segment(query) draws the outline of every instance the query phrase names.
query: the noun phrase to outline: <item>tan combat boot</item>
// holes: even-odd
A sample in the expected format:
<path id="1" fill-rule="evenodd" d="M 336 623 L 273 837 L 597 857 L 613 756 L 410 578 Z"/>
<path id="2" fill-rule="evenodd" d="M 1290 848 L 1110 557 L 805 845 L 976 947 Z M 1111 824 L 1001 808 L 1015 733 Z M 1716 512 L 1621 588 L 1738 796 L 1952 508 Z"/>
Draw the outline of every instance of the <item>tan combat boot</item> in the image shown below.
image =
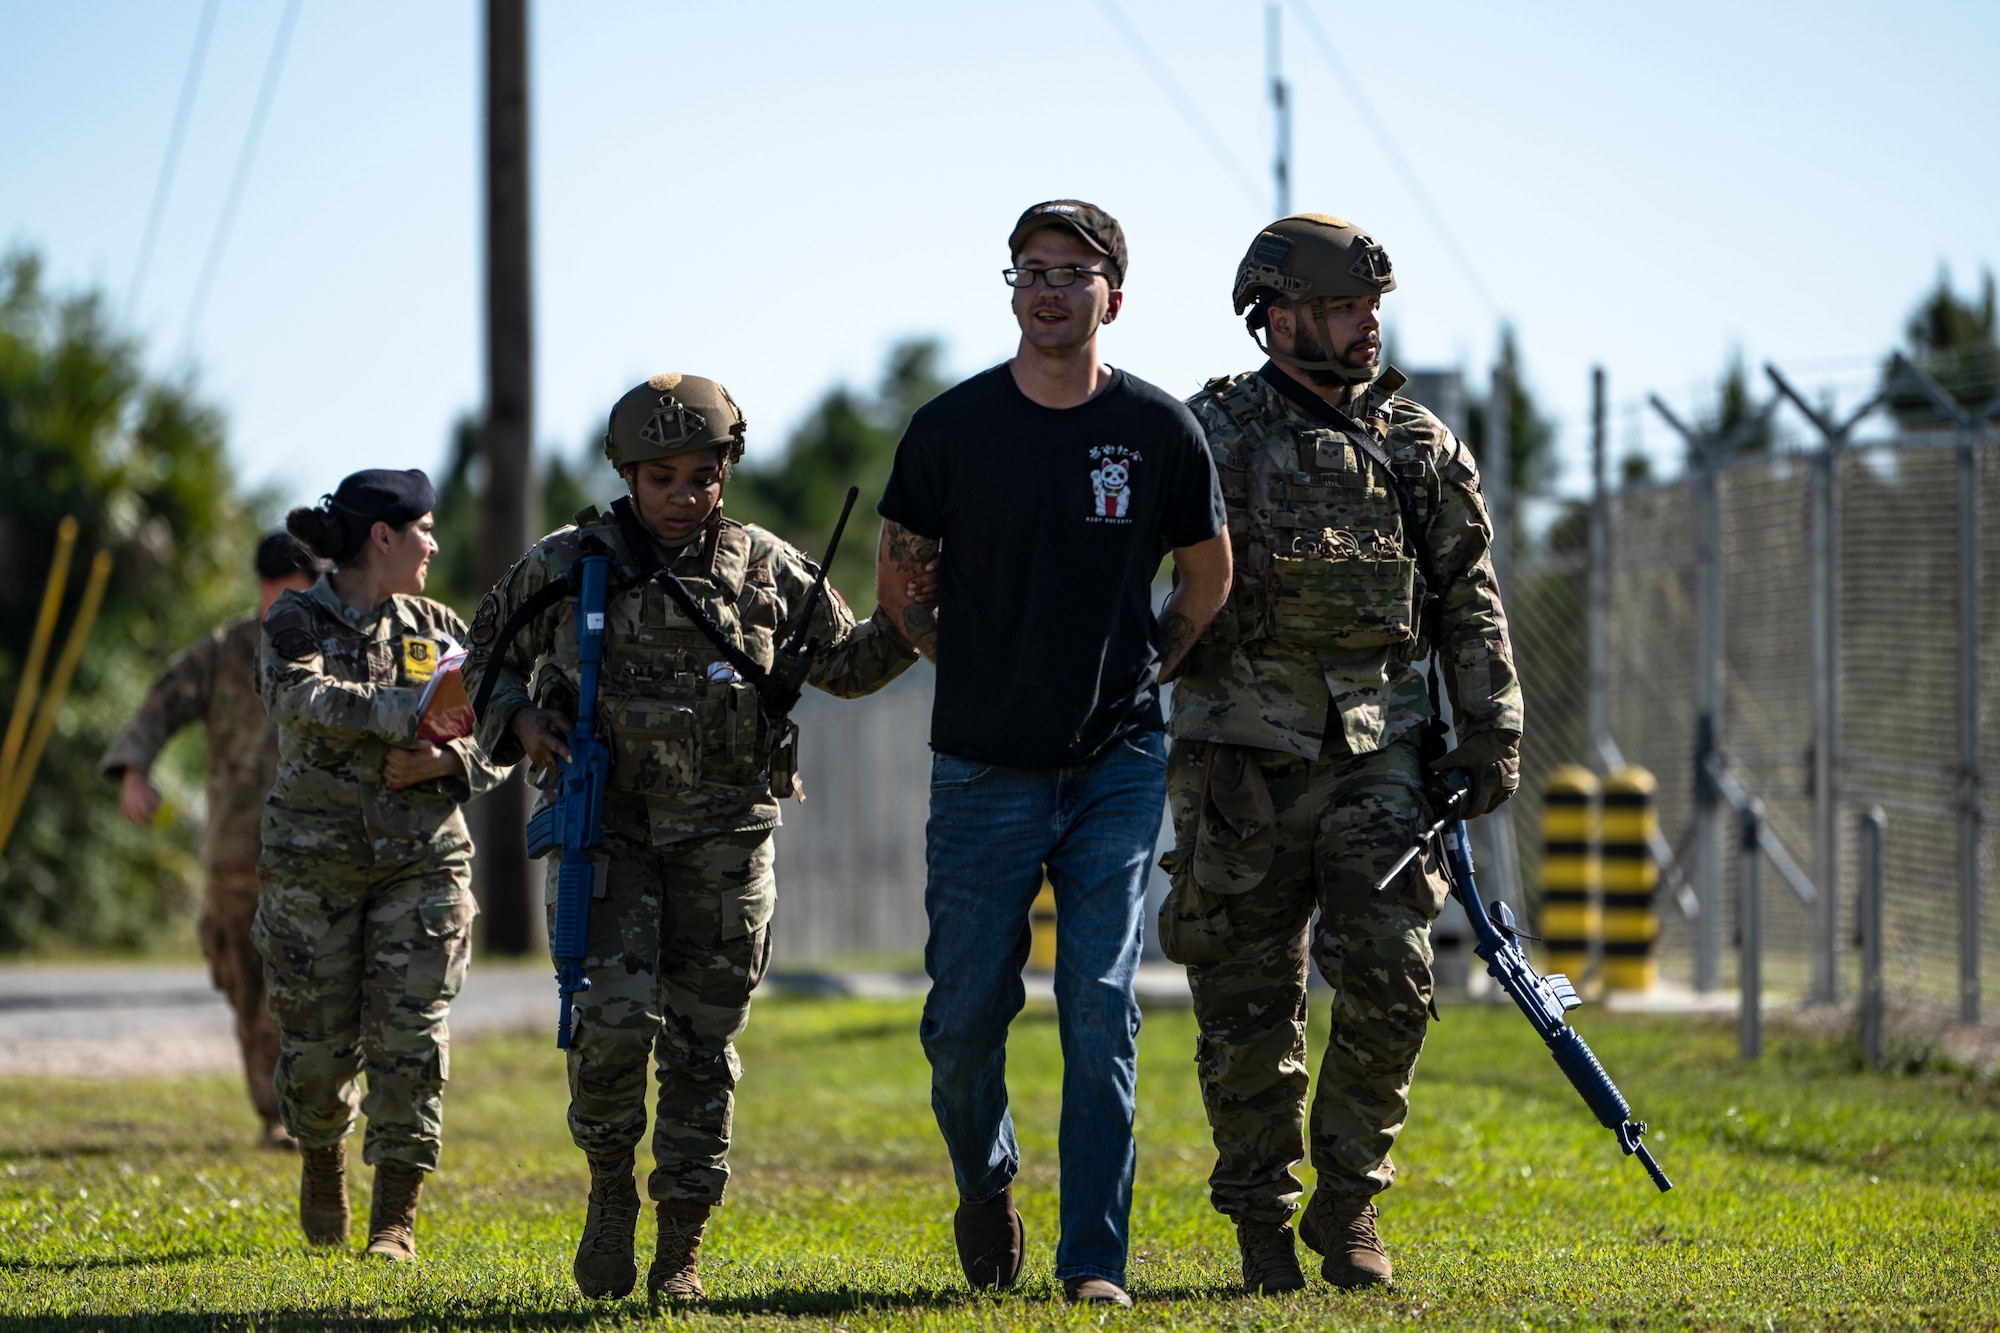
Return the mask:
<path id="1" fill-rule="evenodd" d="M 1335 1197 L 1316 1190 L 1300 1220 L 1298 1235 L 1309 1248 L 1323 1256 L 1322 1275 L 1331 1284 L 1348 1289 L 1391 1284 L 1392 1265 L 1377 1232 L 1377 1210 L 1371 1199 L 1364 1197 Z"/>
<path id="2" fill-rule="evenodd" d="M 300 1224 L 308 1242 L 317 1245 L 342 1245 L 349 1239 L 351 1216 L 346 1187 L 345 1151 L 343 1142 L 327 1148 L 303 1148 L 300 1153 L 302 1169 L 299 1202 Z"/>
<path id="3" fill-rule="evenodd" d="M 656 1254 L 647 1276 L 648 1295 L 676 1300 L 700 1299 L 706 1295 L 698 1273 L 698 1256 L 711 1205 L 702 1201 L 674 1200 L 657 1203 L 658 1230 Z"/>
<path id="4" fill-rule="evenodd" d="M 1295 1251 L 1293 1228 L 1287 1223 L 1264 1223 L 1236 1217 L 1235 1221 L 1245 1293 L 1255 1295 L 1276 1295 L 1302 1290 L 1306 1282 Z"/>
<path id="5" fill-rule="evenodd" d="M 365 1253 L 398 1262 L 415 1260 L 414 1225 L 425 1174 L 421 1169 L 402 1162 L 384 1161 L 376 1167 L 370 1222 L 370 1240 Z"/>
<path id="6" fill-rule="evenodd" d="M 633 1177 L 634 1155 L 628 1152 L 618 1155 L 587 1154 L 591 1174 L 586 1223 L 573 1263 L 573 1276 L 582 1295 L 594 1299 L 616 1299 L 629 1295 L 637 1278 L 634 1240 L 640 1201 Z"/>

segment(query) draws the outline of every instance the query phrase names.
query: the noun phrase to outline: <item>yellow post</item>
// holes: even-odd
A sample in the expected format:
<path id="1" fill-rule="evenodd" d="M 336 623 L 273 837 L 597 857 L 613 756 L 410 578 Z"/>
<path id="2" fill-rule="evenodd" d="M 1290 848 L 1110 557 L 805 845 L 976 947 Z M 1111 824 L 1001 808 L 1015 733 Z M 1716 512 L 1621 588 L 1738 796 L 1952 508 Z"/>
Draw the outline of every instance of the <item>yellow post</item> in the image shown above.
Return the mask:
<path id="1" fill-rule="evenodd" d="M 1052 886 L 1046 878 L 1031 907 L 1030 919 L 1032 935 L 1027 969 L 1032 972 L 1053 974 L 1056 963 L 1056 904 Z"/>
<path id="2" fill-rule="evenodd" d="M 39 691 L 40 677 L 59 611 L 79 526 L 73 517 L 66 516 L 59 522 L 56 545 L 31 643 L 16 690 L 15 700 L 4 740 L 0 745 L 0 803 L 4 803 L 4 793 L 10 789 L 29 721 Z"/>
<path id="3" fill-rule="evenodd" d="M 1589 965 L 1592 942 L 1601 934 L 1602 922 L 1596 895 L 1601 883 L 1597 800 L 1598 780 L 1590 770 L 1574 765 L 1563 765 L 1550 774 L 1545 787 L 1543 823 L 1544 849 L 1540 928 L 1548 970 L 1581 979 Z"/>
<path id="4" fill-rule="evenodd" d="M 1607 776 L 1603 786 L 1601 830 L 1603 904 L 1604 978 L 1607 989 L 1644 992 L 1657 985 L 1656 947 L 1660 925 L 1655 903 L 1659 872 L 1651 847 L 1658 820 L 1655 800 L 1656 780 L 1648 770 L 1632 765 Z"/>
<path id="5" fill-rule="evenodd" d="M 51 734 L 98 613 L 112 567 L 112 557 L 102 549 L 95 554 L 79 609 L 40 705 L 34 725 L 7 787 L 0 795 L 0 853 L 5 850 L 48 739 Z"/>

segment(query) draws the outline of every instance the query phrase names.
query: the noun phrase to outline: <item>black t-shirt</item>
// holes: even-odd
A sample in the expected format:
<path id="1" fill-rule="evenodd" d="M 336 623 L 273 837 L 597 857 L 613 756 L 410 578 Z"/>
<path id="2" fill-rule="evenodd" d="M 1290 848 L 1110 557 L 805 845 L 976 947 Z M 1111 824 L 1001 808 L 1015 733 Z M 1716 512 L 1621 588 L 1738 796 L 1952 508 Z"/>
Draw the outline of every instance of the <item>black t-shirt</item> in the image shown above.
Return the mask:
<path id="1" fill-rule="evenodd" d="M 1118 370 L 1106 391 L 1074 409 L 1047 409 L 1024 396 L 1004 363 L 943 393 L 916 413 L 902 439 L 878 513 L 920 536 L 941 539 L 938 662 L 931 745 L 943 754 L 1014 767 L 1062 766 L 1091 760 L 1120 737 L 1163 728 L 1155 676 L 1158 630 L 1151 603 L 1151 586 L 1165 551 L 1211 539 L 1222 531 L 1225 515 L 1219 481 L 1200 425 L 1185 406 L 1160 389 Z"/>

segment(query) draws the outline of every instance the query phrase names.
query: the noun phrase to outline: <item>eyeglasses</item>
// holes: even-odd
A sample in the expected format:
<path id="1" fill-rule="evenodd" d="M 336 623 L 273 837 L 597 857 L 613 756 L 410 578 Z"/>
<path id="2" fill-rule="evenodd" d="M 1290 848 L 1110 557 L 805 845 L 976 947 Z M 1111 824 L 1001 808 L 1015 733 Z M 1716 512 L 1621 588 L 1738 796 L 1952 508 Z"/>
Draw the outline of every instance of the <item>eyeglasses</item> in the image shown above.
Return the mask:
<path id="1" fill-rule="evenodd" d="M 1073 285 L 1081 278 L 1104 277 L 1108 284 L 1110 275 L 1102 270 L 1075 265 L 1064 265 L 1044 269 L 1012 267 L 1003 270 L 1003 277 L 1010 287 L 1023 289 L 1033 286 L 1037 277 L 1041 277 L 1050 288 L 1063 288 Z"/>

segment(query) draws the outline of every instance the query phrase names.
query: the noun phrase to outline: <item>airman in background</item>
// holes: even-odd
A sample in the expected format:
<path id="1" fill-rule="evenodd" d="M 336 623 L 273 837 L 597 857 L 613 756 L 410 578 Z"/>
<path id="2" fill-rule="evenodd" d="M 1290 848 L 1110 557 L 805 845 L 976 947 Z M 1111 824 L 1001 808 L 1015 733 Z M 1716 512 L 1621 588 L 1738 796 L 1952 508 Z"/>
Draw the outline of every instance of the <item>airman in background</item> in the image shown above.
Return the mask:
<path id="1" fill-rule="evenodd" d="M 1379 301 L 1396 284 L 1386 252 L 1359 228 L 1336 217 L 1298 214 L 1259 233 L 1237 272 L 1233 302 L 1254 336 L 1268 330 L 1267 363 L 1256 372 L 1213 379 L 1188 404 L 1204 425 L 1223 483 L 1237 577 L 1227 602 L 1187 659 L 1172 700 L 1169 800 L 1177 844 L 1164 862 L 1174 881 L 1159 922 L 1166 953 L 1188 966 L 1199 1026 L 1197 1069 L 1217 1151 L 1211 1201 L 1236 1224 L 1246 1290 L 1278 1293 L 1304 1286 L 1290 1224 L 1302 1190 L 1292 1170 L 1308 1152 L 1318 1180 L 1297 1235 L 1324 1257 L 1323 1276 L 1344 1288 L 1390 1281 L 1373 1198 L 1395 1179 L 1389 1152 L 1406 1119 L 1409 1088 L 1433 1003 L 1429 925 L 1441 910 L 1447 885 L 1434 865 L 1416 865 L 1379 896 L 1371 888 L 1426 821 L 1426 770 L 1470 769 L 1473 817 L 1503 802 L 1516 787 L 1523 704 L 1489 552 L 1491 531 L 1471 453 L 1432 413 L 1397 393 L 1405 377 L 1381 364 Z M 1333 988 L 1332 1028 L 1308 1119 L 1305 1027 L 1308 956 Z M 1420 663 L 1432 653 L 1450 694 L 1459 746 L 1448 754 L 1425 755 L 1421 742 L 1439 707 Z"/>
<path id="2" fill-rule="evenodd" d="M 452 609 L 422 596 L 431 555 L 434 491 L 422 472 L 374 469 L 352 474 L 319 507 L 292 509 L 287 527 L 334 569 L 305 591 L 284 592 L 266 616 L 259 651 L 259 689 L 280 734 L 280 769 L 264 810 L 256 934 L 281 1044 L 276 1083 L 281 1112 L 302 1153 L 300 1224 L 313 1244 L 344 1244 L 350 1225 L 343 1146 L 360 1110 L 368 1119 L 362 1159 L 375 1170 L 367 1252 L 393 1261 L 416 1258 L 414 1227 L 423 1178 L 438 1166 L 442 1137 L 442 1091 L 449 1072 L 448 1010 L 467 973 L 476 906 L 470 888 L 473 846 L 459 808 L 502 776 L 469 736 L 434 742 L 420 736 L 424 694 L 450 644 L 463 639 L 466 627 Z"/>
<path id="3" fill-rule="evenodd" d="M 213 630 L 173 659 L 100 761 L 102 775 L 120 783 L 120 812 L 140 827 L 152 826 L 163 798 L 149 777 L 157 756 L 176 732 L 197 721 L 205 727 L 207 816 L 200 850 L 208 874 L 197 932 L 214 984 L 233 1009 L 249 1097 L 262 1123 L 259 1141 L 266 1148 L 290 1149 L 296 1146 L 280 1118 L 274 1082 L 279 1036 L 267 1010 L 262 961 L 251 937 L 258 896 L 257 866 L 264 802 L 277 772 L 279 741 L 256 688 L 256 651 L 264 615 L 282 591 L 307 589 L 318 574 L 317 563 L 289 533 L 277 530 L 264 538 L 255 554 L 260 596 L 257 612 Z"/>
<path id="4" fill-rule="evenodd" d="M 637 1282 L 635 1150 L 646 1129 L 648 1077 L 657 1069 L 659 1090 L 648 1193 L 657 1205 L 658 1234 L 646 1285 L 651 1295 L 682 1299 L 703 1295 L 697 1262 L 708 1214 L 724 1197 L 738 1059 L 734 1047 L 769 959 L 775 890 L 772 843 L 780 798 L 796 792 L 796 726 L 773 716 L 731 655 L 765 668 L 804 616 L 823 647 L 809 682 L 843 698 L 878 690 L 915 662 L 918 653 L 896 628 L 854 618 L 836 591 L 809 605 L 817 567 L 771 532 L 724 517 L 721 500 L 730 469 L 744 453 L 745 421 L 723 386 L 705 378 L 661 374 L 629 391 L 611 410 L 604 450 L 631 493 L 603 513 L 592 507 L 536 544 L 479 605 L 466 678 L 476 684 L 497 667 L 477 733 L 500 763 L 530 759 L 547 803 L 579 698 L 575 595 L 534 614 L 505 642 L 501 633 L 544 588 L 563 578 L 589 548 L 607 551 L 612 562 L 597 724 L 613 755 L 603 814 L 601 888 L 590 904 L 586 990 L 577 995 L 569 1060 L 570 1129 L 592 1172 L 586 1219 L 572 1269 L 580 1291 L 594 1299 L 626 1296 Z M 673 574 L 709 626 L 685 613 L 655 574 Z M 553 940 L 557 858 L 549 857 L 548 902 Z"/>

